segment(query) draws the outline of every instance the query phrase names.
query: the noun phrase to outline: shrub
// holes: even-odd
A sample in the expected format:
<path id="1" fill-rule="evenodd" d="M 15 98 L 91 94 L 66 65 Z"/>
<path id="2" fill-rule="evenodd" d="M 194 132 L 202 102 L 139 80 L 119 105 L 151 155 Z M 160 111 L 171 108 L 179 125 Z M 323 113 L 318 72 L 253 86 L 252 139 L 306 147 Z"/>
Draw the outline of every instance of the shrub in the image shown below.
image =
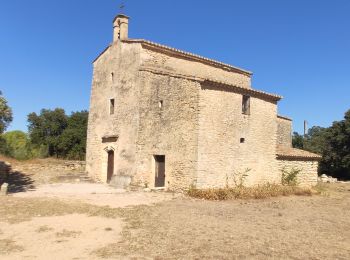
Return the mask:
<path id="1" fill-rule="evenodd" d="M 248 168 L 247 168 L 243 171 L 234 171 L 231 176 L 227 175 L 226 176 L 226 188 L 230 187 L 230 183 L 234 182 L 233 183 L 235 187 L 243 187 L 246 179 L 247 176 L 248 178 L 248 173 L 252 170 Z"/>
<path id="2" fill-rule="evenodd" d="M 294 186 L 286 186 L 274 184 L 267 184 L 251 187 L 238 187 L 228 188 L 230 187 L 223 188 L 219 188 L 199 189 L 192 187 L 188 188 L 187 195 L 194 198 L 210 200 L 218 200 L 241 199 L 263 199 L 267 198 L 280 196 L 301 195 L 308 196 L 312 195 L 313 191 L 311 189 Z"/>
<path id="3" fill-rule="evenodd" d="M 301 170 L 302 169 L 298 169 L 294 167 L 289 170 L 289 171 L 285 168 L 282 169 L 282 185 L 296 186 L 297 184 L 297 176 L 300 174 Z"/>

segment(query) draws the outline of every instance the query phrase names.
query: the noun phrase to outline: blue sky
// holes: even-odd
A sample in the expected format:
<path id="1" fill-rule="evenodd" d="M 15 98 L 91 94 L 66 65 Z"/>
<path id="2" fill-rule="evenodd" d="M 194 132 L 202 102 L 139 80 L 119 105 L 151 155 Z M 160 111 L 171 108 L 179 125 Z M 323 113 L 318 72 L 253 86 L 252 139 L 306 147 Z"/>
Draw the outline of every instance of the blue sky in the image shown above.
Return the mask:
<path id="1" fill-rule="evenodd" d="M 303 1 L 257 0 L 236 1 L 232 0 L 176 0 L 125 0 L 125 13 L 131 17 L 129 32 L 130 38 L 143 38 L 198 54 L 244 68 L 254 73 L 252 83 L 254 88 L 282 95 L 284 99 L 279 103 L 279 113 L 294 118 L 294 130 L 302 132 L 304 118 L 311 125 L 329 126 L 333 121 L 342 119 L 345 111 L 350 108 L 350 1 L 344 0 Z M 118 12 L 119 0 L 1 0 L 0 7 L 0 87 L 13 109 L 15 118 L 9 130 L 19 129 L 27 131 L 26 115 L 32 112 L 38 112 L 43 108 L 63 107 L 67 112 L 88 109 L 92 71 L 92 60 L 112 41 L 112 20 Z"/>

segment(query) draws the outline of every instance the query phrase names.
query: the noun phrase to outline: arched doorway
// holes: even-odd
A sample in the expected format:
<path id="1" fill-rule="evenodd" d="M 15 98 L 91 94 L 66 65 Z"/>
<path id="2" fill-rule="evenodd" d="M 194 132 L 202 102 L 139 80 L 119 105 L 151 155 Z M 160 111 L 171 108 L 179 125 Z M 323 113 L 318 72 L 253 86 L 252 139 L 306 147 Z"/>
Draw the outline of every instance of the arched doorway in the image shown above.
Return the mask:
<path id="1" fill-rule="evenodd" d="M 112 177 L 114 172 L 114 152 L 115 151 L 112 150 L 108 151 L 108 156 L 107 173 L 107 183 L 110 183 Z"/>

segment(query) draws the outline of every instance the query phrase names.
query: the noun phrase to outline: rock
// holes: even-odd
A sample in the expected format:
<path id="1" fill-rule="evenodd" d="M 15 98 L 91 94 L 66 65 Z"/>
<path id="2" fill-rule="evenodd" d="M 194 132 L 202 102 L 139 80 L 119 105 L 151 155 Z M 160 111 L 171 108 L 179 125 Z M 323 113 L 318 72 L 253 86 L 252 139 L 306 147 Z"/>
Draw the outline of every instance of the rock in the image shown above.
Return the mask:
<path id="1" fill-rule="evenodd" d="M 8 183 L 4 183 L 1 185 L 0 194 L 1 195 L 6 196 L 8 192 Z"/>
<path id="2" fill-rule="evenodd" d="M 334 178 L 330 176 L 325 175 L 327 174 L 322 174 L 319 179 L 321 182 L 326 183 L 334 183 L 338 181 L 337 178 Z"/>

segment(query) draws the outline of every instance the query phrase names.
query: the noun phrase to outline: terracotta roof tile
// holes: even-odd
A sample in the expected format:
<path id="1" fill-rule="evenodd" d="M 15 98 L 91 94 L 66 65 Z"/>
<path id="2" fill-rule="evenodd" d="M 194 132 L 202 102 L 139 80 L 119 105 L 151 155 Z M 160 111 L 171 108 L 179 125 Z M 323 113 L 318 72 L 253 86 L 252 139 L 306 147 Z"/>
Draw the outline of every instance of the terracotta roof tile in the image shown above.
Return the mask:
<path id="1" fill-rule="evenodd" d="M 316 160 L 320 160 L 322 157 L 323 156 L 303 150 L 290 147 L 281 146 L 277 146 L 277 159 L 301 159 Z"/>

